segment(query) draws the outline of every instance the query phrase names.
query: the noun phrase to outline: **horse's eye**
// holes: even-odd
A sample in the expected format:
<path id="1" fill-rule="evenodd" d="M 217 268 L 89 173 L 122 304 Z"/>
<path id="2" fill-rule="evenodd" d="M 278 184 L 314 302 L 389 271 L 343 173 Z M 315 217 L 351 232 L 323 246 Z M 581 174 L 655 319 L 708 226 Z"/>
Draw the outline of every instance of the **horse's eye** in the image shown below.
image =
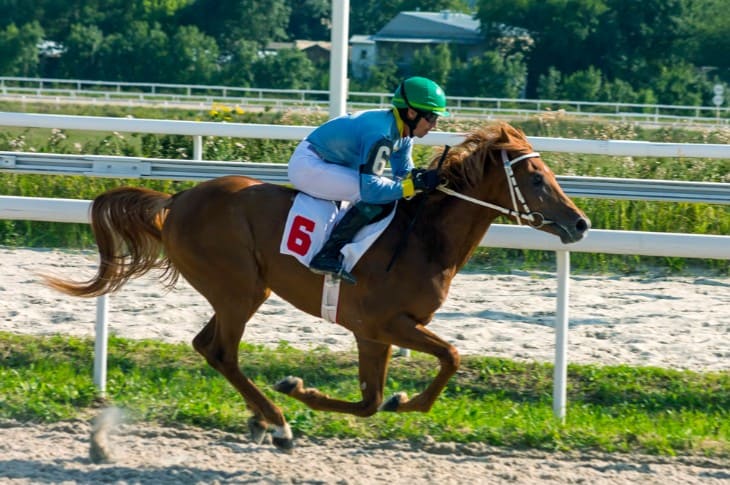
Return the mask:
<path id="1" fill-rule="evenodd" d="M 534 186 L 538 187 L 542 185 L 544 181 L 543 175 L 540 173 L 533 173 L 531 177 L 531 181 Z"/>

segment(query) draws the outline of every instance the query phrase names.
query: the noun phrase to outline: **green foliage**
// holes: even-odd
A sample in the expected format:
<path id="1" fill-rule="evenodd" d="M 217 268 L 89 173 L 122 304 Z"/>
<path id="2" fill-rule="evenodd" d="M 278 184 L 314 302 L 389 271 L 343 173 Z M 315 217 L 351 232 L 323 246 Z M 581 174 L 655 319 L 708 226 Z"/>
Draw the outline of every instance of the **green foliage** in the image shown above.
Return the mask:
<path id="1" fill-rule="evenodd" d="M 503 56 L 496 51 L 485 51 L 481 56 L 466 62 L 460 62 L 451 74 L 447 91 L 449 95 L 460 96 L 469 96 L 518 98 L 525 88 L 527 69 L 521 54 Z"/>
<path id="2" fill-rule="evenodd" d="M 416 440 L 428 435 L 437 441 L 475 442 L 501 446 L 554 450 L 643 452 L 657 454 L 698 453 L 714 456 L 730 456 L 730 375 L 725 372 L 700 373 L 641 367 L 576 365 L 568 366 L 568 415 L 564 425 L 553 417 L 551 407 L 552 365 L 537 363 L 521 363 L 503 359 L 469 356 L 463 358 L 461 367 L 429 413 L 379 414 L 366 419 L 313 411 L 297 401 L 271 391 L 271 384 L 288 375 L 302 376 L 307 387 L 315 387 L 332 396 L 350 400 L 359 400 L 357 357 L 350 353 L 329 352 L 324 347 L 301 352 L 284 343 L 275 349 L 241 344 L 241 370 L 283 409 L 296 436 Z M 245 433 L 247 410 L 236 390 L 186 345 L 110 338 L 107 395 L 112 404 L 122 407 L 131 419 L 174 425 L 178 423 Z M 0 418 L 50 422 L 86 416 L 97 404 L 92 382 L 93 340 L 61 337 L 32 337 L 0 332 Z M 386 397 L 395 392 L 406 392 L 410 397 L 424 389 L 434 376 L 436 360 L 416 353 L 409 360 L 393 359 L 386 386 Z"/>
<path id="3" fill-rule="evenodd" d="M 331 0 L 288 0 L 287 3 L 291 11 L 287 32 L 291 39 L 307 39 L 325 41 L 330 40 L 330 33 L 327 25 L 331 18 Z"/>
<path id="4" fill-rule="evenodd" d="M 429 46 L 414 52 L 408 75 L 428 77 L 444 88 L 447 84 L 452 70 L 452 58 L 450 50 L 446 44 L 440 44 L 432 50 Z"/>
<path id="5" fill-rule="evenodd" d="M 730 75 L 727 57 L 729 16 L 723 0 L 690 3 L 685 0 L 524 0 L 481 0 L 475 4 L 461 0 L 396 0 L 384 3 L 370 0 L 350 3 L 349 31 L 355 34 L 374 34 L 402 11 L 436 12 L 446 10 L 475 14 L 486 37 L 481 54 L 469 59 L 466 48 L 453 42 L 417 50 L 411 59 L 409 48 L 378 46 L 378 62 L 369 78 L 352 81 L 351 90 L 392 91 L 402 77 L 418 73 L 435 79 L 450 92 L 461 96 L 566 98 L 593 101 L 659 102 L 667 104 L 710 104 L 712 83 L 727 83 Z M 328 63 L 315 67 L 300 53 L 283 52 L 261 58 L 261 49 L 272 42 L 299 39 L 330 40 L 331 2 L 323 0 L 107 0 L 102 2 L 87 0 L 0 0 L 0 75 L 165 83 L 215 84 L 302 89 L 328 89 Z M 63 48 L 61 55 L 37 55 L 40 40 L 52 41 Z"/>
<path id="6" fill-rule="evenodd" d="M 710 69 L 717 69 L 715 73 L 727 81 L 730 76 L 730 60 L 726 53 L 730 51 L 730 38 L 727 34 L 730 23 L 726 0 L 706 0 L 702 2 L 688 2 L 688 15 L 683 19 L 688 35 L 679 40 L 679 45 L 686 53 L 686 58 L 693 64 L 699 66 L 711 66 Z"/>
<path id="7" fill-rule="evenodd" d="M 181 26 L 172 37 L 169 50 L 170 58 L 167 64 L 172 72 L 175 72 L 174 78 L 177 83 L 198 83 L 209 84 L 217 84 L 219 76 L 218 72 L 219 48 L 214 38 L 205 35 L 196 26 Z"/>
<path id="8" fill-rule="evenodd" d="M 18 27 L 12 23 L 0 30 L 0 71 L 3 75 L 33 77 L 38 74 L 39 59 L 37 49 L 44 35 L 43 27 L 36 20 Z"/>
<path id="9" fill-rule="evenodd" d="M 266 86 L 270 88 L 277 89 L 291 88 L 294 89 L 310 89 L 315 73 L 315 69 L 311 60 L 301 51 L 294 49 L 282 49 L 275 55 L 263 57 L 254 63 L 254 84 L 258 86 Z"/>
<path id="10" fill-rule="evenodd" d="M 598 100 L 610 93 L 619 95 L 621 99 L 607 98 L 612 101 L 655 98 L 665 104 L 707 104 L 711 96 L 705 70 L 699 66 L 724 66 L 715 74 L 721 77 L 727 75 L 727 57 L 715 46 L 711 46 L 712 39 L 718 39 L 719 46 L 726 45 L 718 32 L 727 30 L 730 18 L 723 2 L 715 2 L 708 9 L 703 2 L 687 2 L 683 0 L 652 0 L 640 2 L 629 0 L 528 0 L 516 3 L 509 0 L 483 0 L 478 3 L 477 17 L 482 21 L 489 45 L 497 45 L 503 33 L 503 25 L 526 29 L 534 42 L 527 51 L 528 97 L 542 96 L 556 100 L 557 73 L 563 75 L 565 84 L 562 96 L 569 99 Z M 603 94 L 599 93 L 598 84 L 604 85 Z"/>
<path id="11" fill-rule="evenodd" d="M 99 78 L 99 69 L 101 68 L 103 52 L 107 48 L 104 44 L 104 33 L 95 25 L 74 24 L 65 42 L 66 51 L 57 68 L 59 77 L 89 79 Z"/>
<path id="12" fill-rule="evenodd" d="M 187 8 L 183 10 L 177 20 L 180 25 L 191 25 L 198 28 L 207 35 L 215 39 L 222 52 L 229 52 L 233 50 L 240 40 L 252 40 L 262 47 L 271 41 L 279 41 L 288 39 L 286 30 L 290 16 L 290 8 L 285 0 L 197 0 Z"/>

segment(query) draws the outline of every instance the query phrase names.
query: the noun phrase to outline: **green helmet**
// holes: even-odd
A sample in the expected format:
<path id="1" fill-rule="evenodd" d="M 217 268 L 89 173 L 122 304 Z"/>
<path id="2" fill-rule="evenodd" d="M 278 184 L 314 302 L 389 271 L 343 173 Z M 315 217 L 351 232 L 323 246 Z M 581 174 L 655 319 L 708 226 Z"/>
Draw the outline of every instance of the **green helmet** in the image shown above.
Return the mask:
<path id="1" fill-rule="evenodd" d="M 446 105 L 446 97 L 442 88 L 434 82 L 424 77 L 411 77 L 401 82 L 395 92 L 392 101 L 393 105 L 398 108 L 405 108 L 409 107 L 422 112 L 432 112 L 440 116 L 448 117 L 451 114 L 445 109 Z"/>

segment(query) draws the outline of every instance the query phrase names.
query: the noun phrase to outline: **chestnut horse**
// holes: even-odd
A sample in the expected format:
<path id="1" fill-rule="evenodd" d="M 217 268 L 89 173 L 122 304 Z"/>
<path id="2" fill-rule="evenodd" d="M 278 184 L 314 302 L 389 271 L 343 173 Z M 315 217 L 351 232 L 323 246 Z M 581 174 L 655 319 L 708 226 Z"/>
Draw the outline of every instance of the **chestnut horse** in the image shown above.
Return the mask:
<path id="1" fill-rule="evenodd" d="M 475 250 L 491 223 L 501 214 L 558 236 L 564 244 L 580 240 L 591 226 L 589 220 L 562 191 L 552 173 L 521 132 L 504 122 L 473 130 L 442 159 L 440 190 L 401 201 L 389 226 L 354 268 L 357 285 L 341 284 L 337 323 L 353 332 L 358 347 L 361 400 L 350 402 L 330 397 L 290 376 L 276 384 L 275 389 L 315 409 L 369 416 L 380 410 L 400 412 L 428 412 L 461 362 L 456 348 L 425 328 L 446 298 L 451 281 Z M 48 276 L 46 283 L 69 295 L 90 297 L 115 291 L 128 281 L 153 269 L 161 270 L 160 279 L 172 288 L 180 274 L 209 301 L 215 314 L 193 340 L 193 347 L 239 391 L 253 415 L 248 422 L 253 438 L 260 442 L 271 425 L 274 444 L 281 449 L 293 447 L 292 433 L 282 412 L 239 368 L 239 345 L 247 323 L 272 291 L 305 312 L 320 317 L 323 280 L 292 257 L 279 252 L 285 221 L 297 191 L 241 176 L 227 176 L 204 182 L 172 196 L 144 188 L 123 187 L 105 192 L 92 201 L 91 220 L 100 255 L 98 273 L 87 282 L 73 282 Z M 409 398 L 401 392 L 384 402 L 384 385 L 393 345 L 436 356 L 441 367 L 433 380 L 421 393 Z M 393 259 L 397 247 L 406 248 Z M 430 166 L 437 167 L 436 156 Z"/>

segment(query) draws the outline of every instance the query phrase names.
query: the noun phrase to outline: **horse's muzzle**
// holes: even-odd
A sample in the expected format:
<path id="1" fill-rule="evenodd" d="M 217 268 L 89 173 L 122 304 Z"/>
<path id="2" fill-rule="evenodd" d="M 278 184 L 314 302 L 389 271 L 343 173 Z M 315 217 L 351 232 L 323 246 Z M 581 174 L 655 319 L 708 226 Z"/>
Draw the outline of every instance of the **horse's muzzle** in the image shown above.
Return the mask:
<path id="1" fill-rule="evenodd" d="M 565 244 L 574 243 L 580 241 L 587 233 L 591 226 L 591 221 L 585 217 L 579 217 L 573 224 L 565 225 L 559 223 L 555 223 L 559 229 L 561 242 Z"/>

